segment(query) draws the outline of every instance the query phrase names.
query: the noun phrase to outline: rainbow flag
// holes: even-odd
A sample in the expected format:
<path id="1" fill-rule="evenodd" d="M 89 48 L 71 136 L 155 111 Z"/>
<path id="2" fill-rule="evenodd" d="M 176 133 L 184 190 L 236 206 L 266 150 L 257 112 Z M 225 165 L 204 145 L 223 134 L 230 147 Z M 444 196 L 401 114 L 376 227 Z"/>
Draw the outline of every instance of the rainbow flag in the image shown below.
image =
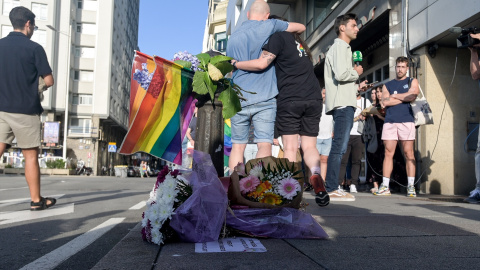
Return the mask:
<path id="1" fill-rule="evenodd" d="M 182 149 L 181 144 L 193 114 L 195 105 L 192 90 L 193 71 L 159 57 L 152 57 L 136 51 L 132 68 L 130 106 L 129 129 L 120 148 L 118 153 L 128 155 L 140 152 L 144 152 L 173 163 L 180 165 L 182 160 Z"/>
<path id="2" fill-rule="evenodd" d="M 231 151 L 232 147 L 231 136 L 231 123 L 230 119 L 226 119 L 224 122 L 224 166 L 227 167 L 229 166 L 229 158 Z"/>

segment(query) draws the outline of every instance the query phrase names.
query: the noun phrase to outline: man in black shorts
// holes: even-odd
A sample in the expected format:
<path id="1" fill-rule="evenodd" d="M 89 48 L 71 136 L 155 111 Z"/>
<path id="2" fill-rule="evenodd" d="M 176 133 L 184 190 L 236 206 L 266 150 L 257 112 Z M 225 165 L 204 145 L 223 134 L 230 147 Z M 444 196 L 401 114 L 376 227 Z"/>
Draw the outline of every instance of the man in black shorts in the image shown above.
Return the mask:
<path id="1" fill-rule="evenodd" d="M 317 137 L 319 130 L 319 124 L 322 111 L 322 97 L 320 85 L 314 73 L 309 49 L 305 43 L 298 34 L 283 32 L 277 32 L 270 37 L 269 41 L 263 48 L 262 55 L 258 59 L 247 61 L 236 62 L 236 68 L 251 71 L 257 71 L 265 69 L 275 60 L 275 66 L 278 90 L 276 120 L 275 125 L 282 138 L 285 156 L 292 162 L 296 162 L 296 154 L 299 147 L 299 136 L 300 138 L 304 161 L 311 173 L 310 181 L 312 184 L 316 183 L 325 194 L 323 180 L 320 175 L 320 156 L 316 146 Z"/>
<path id="2" fill-rule="evenodd" d="M 18 147 L 22 149 L 25 161 L 25 177 L 30 190 L 31 202 L 31 210 L 42 210 L 53 206 L 57 201 L 53 198 L 43 198 L 40 194 L 40 174 L 38 158 L 41 134 L 41 126 L 40 115 L 43 111 L 38 91 L 39 77 L 43 78 L 47 88 L 53 85 L 54 81 L 50 67 L 44 50 L 42 46 L 30 40 L 35 28 L 35 15 L 27 8 L 21 6 L 11 9 L 9 17 L 14 29 L 8 36 L 0 40 L 0 93 L 1 97 L 0 102 L 0 155 L 4 152 L 7 146 L 16 138 Z"/>

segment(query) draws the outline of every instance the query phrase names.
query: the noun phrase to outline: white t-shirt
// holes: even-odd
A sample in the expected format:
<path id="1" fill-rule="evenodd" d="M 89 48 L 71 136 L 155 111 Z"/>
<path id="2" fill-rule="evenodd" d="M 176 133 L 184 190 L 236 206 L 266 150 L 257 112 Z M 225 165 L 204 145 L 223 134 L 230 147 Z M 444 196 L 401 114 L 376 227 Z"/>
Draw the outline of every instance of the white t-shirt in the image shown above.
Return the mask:
<path id="1" fill-rule="evenodd" d="M 319 139 L 327 139 L 332 138 L 333 126 L 333 116 L 331 115 L 326 115 L 326 108 L 324 103 L 323 105 L 321 119 L 319 125 L 319 133 L 317 137 Z"/>
<path id="2" fill-rule="evenodd" d="M 365 103 L 365 99 L 363 97 L 359 99 L 357 99 L 357 105 L 356 110 L 354 116 L 354 118 L 360 115 L 363 109 L 370 107 L 372 105 L 370 101 L 371 100 L 366 99 L 366 103 Z M 351 130 L 350 135 L 362 135 L 357 131 L 358 129 L 358 121 L 354 121 L 353 126 Z M 366 107 L 365 105 L 366 104 Z"/>

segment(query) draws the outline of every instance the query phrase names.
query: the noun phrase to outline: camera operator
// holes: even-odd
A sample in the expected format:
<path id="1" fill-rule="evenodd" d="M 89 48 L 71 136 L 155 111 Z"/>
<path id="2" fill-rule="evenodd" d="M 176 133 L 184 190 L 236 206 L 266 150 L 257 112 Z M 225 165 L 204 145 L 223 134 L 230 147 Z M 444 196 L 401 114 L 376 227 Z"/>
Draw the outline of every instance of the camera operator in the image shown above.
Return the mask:
<path id="1" fill-rule="evenodd" d="M 480 203 L 480 130 L 478 139 L 477 148 L 475 156 L 475 165 L 476 185 L 475 189 L 471 192 L 469 197 L 464 200 L 465 202 L 474 203 Z M 480 61 L 478 53 L 478 49 L 480 48 L 480 44 L 477 44 L 472 47 L 469 47 L 470 51 L 471 51 L 470 70 L 473 79 L 479 81 L 479 88 L 480 86 Z M 480 40 L 480 33 L 475 34 L 469 34 L 474 39 Z"/>

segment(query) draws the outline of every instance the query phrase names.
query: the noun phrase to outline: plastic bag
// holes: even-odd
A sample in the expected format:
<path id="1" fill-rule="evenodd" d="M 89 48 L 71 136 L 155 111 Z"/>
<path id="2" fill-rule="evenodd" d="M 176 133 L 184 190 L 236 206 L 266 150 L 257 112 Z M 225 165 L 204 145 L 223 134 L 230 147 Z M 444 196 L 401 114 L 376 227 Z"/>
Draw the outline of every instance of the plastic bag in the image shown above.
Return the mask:
<path id="1" fill-rule="evenodd" d="M 312 216 L 312 215 L 293 208 L 285 208 L 262 209 L 256 208 L 233 210 L 234 216 L 229 211 L 227 214 L 227 225 L 237 230 L 244 232 L 249 235 L 259 237 L 267 237 L 285 239 L 325 239 L 329 236 Z"/>
<path id="2" fill-rule="evenodd" d="M 215 168 L 209 155 L 199 151 L 194 151 L 193 156 L 193 164 L 192 173 L 186 178 L 193 187 L 193 194 L 180 206 L 176 210 L 170 222 L 170 226 L 177 232 L 181 240 L 188 242 L 206 242 L 218 240 L 225 218 L 228 202 L 227 195 L 219 179 Z"/>

